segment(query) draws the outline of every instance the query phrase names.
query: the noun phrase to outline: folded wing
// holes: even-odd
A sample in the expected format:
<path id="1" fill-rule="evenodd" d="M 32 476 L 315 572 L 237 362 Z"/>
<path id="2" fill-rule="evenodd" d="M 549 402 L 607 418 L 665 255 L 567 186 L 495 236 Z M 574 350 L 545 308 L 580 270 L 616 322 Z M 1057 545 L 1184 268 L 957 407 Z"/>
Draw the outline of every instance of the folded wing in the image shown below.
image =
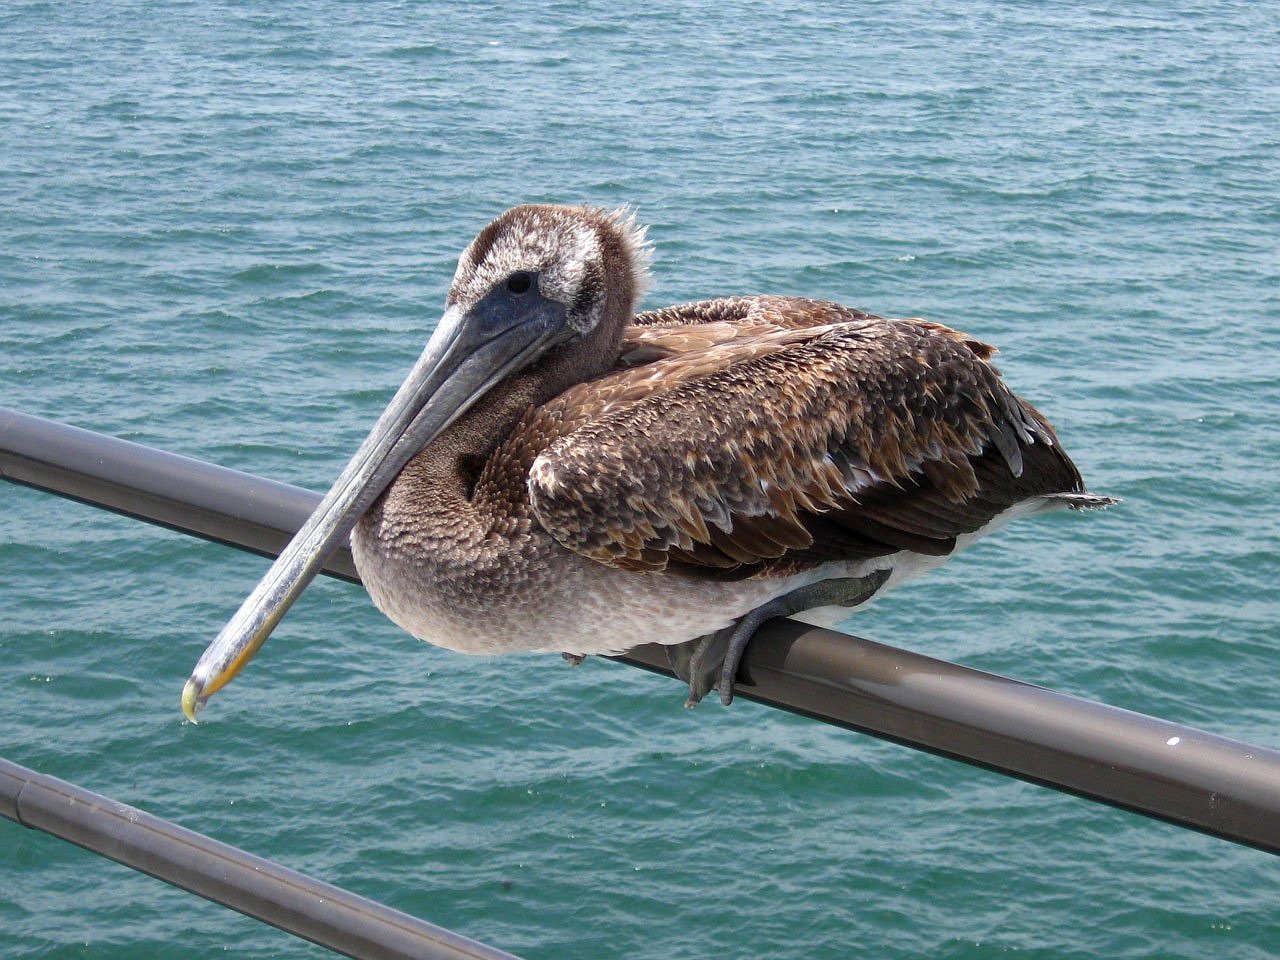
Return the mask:
<path id="1" fill-rule="evenodd" d="M 561 544 L 593 560 L 631 570 L 663 570 L 707 577 L 780 576 L 832 561 L 865 559 L 904 550 L 940 555 L 950 552 L 958 535 L 976 530 L 1023 499 L 1084 492 L 1080 477 L 1042 416 L 1008 390 L 989 361 L 993 348 L 943 326 L 918 320 L 884 319 L 827 302 L 773 297 L 702 301 L 640 315 L 627 332 L 617 371 L 571 389 L 529 415 L 524 428 L 541 439 L 526 480 L 536 518 Z"/>

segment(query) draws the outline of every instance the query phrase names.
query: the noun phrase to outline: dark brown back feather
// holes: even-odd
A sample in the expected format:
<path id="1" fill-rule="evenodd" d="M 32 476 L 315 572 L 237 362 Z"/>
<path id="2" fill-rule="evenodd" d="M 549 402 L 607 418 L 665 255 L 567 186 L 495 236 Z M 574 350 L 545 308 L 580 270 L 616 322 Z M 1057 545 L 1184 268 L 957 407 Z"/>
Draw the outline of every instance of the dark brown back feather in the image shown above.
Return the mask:
<path id="1" fill-rule="evenodd" d="M 952 551 L 957 535 L 974 531 L 1016 502 L 1048 494 L 1083 491 L 1081 478 L 1040 413 L 1008 391 L 990 362 L 993 348 L 941 325 L 923 321 L 884 319 L 832 303 L 776 297 L 709 300 L 641 314 L 626 331 L 617 371 L 572 388 L 526 416 L 511 439 L 524 435 L 529 495 L 537 520 L 561 543 L 586 557 L 627 569 L 677 571 L 705 577 L 779 576 L 835 560 L 867 559 L 905 549 L 938 556 Z"/>

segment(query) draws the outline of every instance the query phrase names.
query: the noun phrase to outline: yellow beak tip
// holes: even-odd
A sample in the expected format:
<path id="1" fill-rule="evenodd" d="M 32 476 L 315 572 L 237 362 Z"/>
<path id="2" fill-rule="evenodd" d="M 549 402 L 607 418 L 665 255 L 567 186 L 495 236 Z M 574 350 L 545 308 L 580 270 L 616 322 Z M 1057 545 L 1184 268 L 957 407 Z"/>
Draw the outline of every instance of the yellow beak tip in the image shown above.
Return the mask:
<path id="1" fill-rule="evenodd" d="M 196 715 L 197 709 L 200 705 L 200 695 L 203 686 L 193 677 L 187 681 L 183 690 L 181 700 L 182 711 L 186 718 L 193 724 L 198 723 Z"/>

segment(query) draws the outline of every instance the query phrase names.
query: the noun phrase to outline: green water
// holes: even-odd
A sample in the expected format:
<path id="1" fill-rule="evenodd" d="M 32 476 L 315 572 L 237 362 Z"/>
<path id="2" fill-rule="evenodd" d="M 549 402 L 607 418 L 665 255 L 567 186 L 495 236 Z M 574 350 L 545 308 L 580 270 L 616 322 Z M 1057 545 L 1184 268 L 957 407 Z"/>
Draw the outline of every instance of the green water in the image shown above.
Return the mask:
<path id="1" fill-rule="evenodd" d="M 855 618 L 848 628 L 876 639 L 1273 747 L 1279 722 L 1280 481 L 1280 15 L 1273 4 L 1129 4 L 1116 10 L 1021 3 L 856 4 L 797 14 L 789 5 L 187 3 L 138 0 L 81 5 L 13 2 L 0 8 L 0 403 L 317 489 L 333 479 L 428 336 L 461 247 L 502 208 L 526 200 L 635 205 L 656 242 L 655 281 L 645 306 L 734 292 L 796 293 L 942 321 L 999 345 L 1006 378 L 1050 415 L 1093 488 L 1125 499 L 1105 515 L 1051 517 L 1014 526 Z M 684 711 L 675 683 L 605 662 L 570 671 L 555 657 L 476 661 L 415 643 L 381 618 L 358 588 L 328 581 L 311 588 L 246 675 L 193 727 L 181 722 L 177 695 L 196 657 L 265 568 L 265 561 L 7 485 L 0 492 L 0 753 L 529 958 L 1269 957 L 1280 951 L 1280 867 L 1260 853 L 746 703 Z M 42 835 L 0 822 L 0 957 L 319 957 L 322 951 Z"/>

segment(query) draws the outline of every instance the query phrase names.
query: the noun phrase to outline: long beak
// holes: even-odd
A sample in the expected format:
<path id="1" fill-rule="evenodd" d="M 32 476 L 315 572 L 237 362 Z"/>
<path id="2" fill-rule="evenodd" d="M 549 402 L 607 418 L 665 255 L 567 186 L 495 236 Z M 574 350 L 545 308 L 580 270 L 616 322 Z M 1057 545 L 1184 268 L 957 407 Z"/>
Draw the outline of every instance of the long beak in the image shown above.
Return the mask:
<path id="1" fill-rule="evenodd" d="M 346 468 L 316 509 L 199 660 L 182 693 L 182 711 L 191 722 L 208 698 L 231 681 L 254 655 L 287 610 L 349 534 L 358 519 L 394 479 L 403 466 L 508 373 L 528 365 L 563 336 L 563 307 L 539 298 L 514 316 L 509 304 L 485 300 L 465 313 L 455 306 L 446 311 L 418 361 Z"/>

